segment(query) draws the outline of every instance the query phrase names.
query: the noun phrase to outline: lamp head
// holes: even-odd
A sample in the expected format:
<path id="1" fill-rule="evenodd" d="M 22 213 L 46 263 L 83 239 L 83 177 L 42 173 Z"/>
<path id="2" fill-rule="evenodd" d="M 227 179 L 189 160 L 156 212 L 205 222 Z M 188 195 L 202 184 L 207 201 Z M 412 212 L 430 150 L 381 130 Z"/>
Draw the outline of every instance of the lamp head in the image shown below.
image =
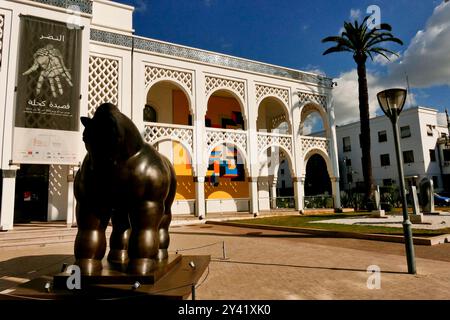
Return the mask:
<path id="1" fill-rule="evenodd" d="M 407 89 L 397 88 L 392 88 L 394 89 L 389 89 L 382 91 L 377 94 L 377 98 L 380 105 L 383 111 L 391 120 L 394 116 L 398 116 L 401 112 L 404 106 L 406 99 L 407 93 Z"/>

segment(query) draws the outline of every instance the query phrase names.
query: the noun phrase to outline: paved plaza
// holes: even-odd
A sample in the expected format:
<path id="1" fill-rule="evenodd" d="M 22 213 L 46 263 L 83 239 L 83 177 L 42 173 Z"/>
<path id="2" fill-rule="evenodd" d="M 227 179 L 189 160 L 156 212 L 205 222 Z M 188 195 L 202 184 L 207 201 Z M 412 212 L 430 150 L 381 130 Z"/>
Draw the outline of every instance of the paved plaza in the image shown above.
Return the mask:
<path id="1" fill-rule="evenodd" d="M 335 224 L 358 225 L 367 225 L 376 226 L 393 227 L 402 228 L 403 216 L 399 214 L 395 215 L 387 215 L 384 217 L 379 218 L 363 217 L 355 217 L 339 219 L 326 219 L 319 221 L 315 221 L 311 223 L 331 223 Z M 412 228 L 419 229 L 436 230 L 450 227 L 450 212 L 444 212 L 438 215 L 423 215 L 423 223 L 412 223 Z"/>
<path id="2" fill-rule="evenodd" d="M 417 265 L 418 275 L 410 275 L 406 273 L 406 261 L 403 244 L 351 239 L 328 238 L 274 231 L 199 224 L 188 226 L 175 226 L 171 228 L 171 251 L 183 254 L 210 254 L 212 259 L 209 267 L 200 280 L 197 290 L 197 299 L 356 299 L 450 299 L 450 243 L 433 246 L 416 246 Z M 71 263 L 73 248 L 71 244 L 38 247 L 7 249 L 0 250 L 0 291 L 13 287 L 18 284 L 43 275 L 59 272 L 63 262 Z M 368 289 L 367 282 L 370 275 L 367 271 L 369 265 L 378 265 L 381 270 L 381 289 Z M 223 240 L 227 259 L 223 259 Z"/>

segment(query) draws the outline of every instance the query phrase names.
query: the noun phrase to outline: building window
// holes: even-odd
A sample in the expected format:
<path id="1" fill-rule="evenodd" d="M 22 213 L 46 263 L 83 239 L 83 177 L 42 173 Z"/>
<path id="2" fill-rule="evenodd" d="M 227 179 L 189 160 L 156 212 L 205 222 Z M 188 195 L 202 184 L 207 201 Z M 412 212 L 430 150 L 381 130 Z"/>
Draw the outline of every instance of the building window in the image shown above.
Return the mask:
<path id="1" fill-rule="evenodd" d="M 438 177 L 436 176 L 432 176 L 433 183 L 433 187 L 436 189 L 437 188 L 439 188 L 438 183 Z"/>
<path id="2" fill-rule="evenodd" d="M 401 138 L 404 138 L 411 137 L 410 127 L 409 125 L 407 126 L 400 127 L 400 132 Z"/>
<path id="3" fill-rule="evenodd" d="M 433 126 L 431 125 L 426 125 L 427 131 L 427 136 L 433 136 Z"/>
<path id="4" fill-rule="evenodd" d="M 379 131 L 378 134 L 378 142 L 386 142 L 387 140 L 387 134 L 385 130 L 381 131 Z"/>
<path id="5" fill-rule="evenodd" d="M 351 151 L 351 144 L 350 137 L 344 137 L 343 140 L 343 150 L 344 152 L 348 152 Z"/>
<path id="6" fill-rule="evenodd" d="M 380 157 L 381 166 L 390 166 L 390 159 L 389 154 L 381 154 Z"/>
<path id="7" fill-rule="evenodd" d="M 281 175 L 284 175 L 284 169 L 281 169 L 280 172 Z"/>
<path id="8" fill-rule="evenodd" d="M 393 180 L 389 178 L 390 179 L 383 179 L 383 185 L 386 186 L 392 186 L 393 184 Z"/>
<path id="9" fill-rule="evenodd" d="M 405 164 L 408 163 L 412 163 L 414 162 L 414 158 L 413 151 L 411 150 L 407 150 L 409 151 L 404 151 L 403 154 L 403 159 Z"/>
<path id="10" fill-rule="evenodd" d="M 430 149 L 429 151 L 430 159 L 431 162 L 435 162 L 436 160 L 435 150 L 434 149 Z"/>
<path id="11" fill-rule="evenodd" d="M 143 120 L 147 122 L 157 122 L 157 113 L 155 109 L 151 106 L 149 105 L 145 105 L 143 112 Z"/>

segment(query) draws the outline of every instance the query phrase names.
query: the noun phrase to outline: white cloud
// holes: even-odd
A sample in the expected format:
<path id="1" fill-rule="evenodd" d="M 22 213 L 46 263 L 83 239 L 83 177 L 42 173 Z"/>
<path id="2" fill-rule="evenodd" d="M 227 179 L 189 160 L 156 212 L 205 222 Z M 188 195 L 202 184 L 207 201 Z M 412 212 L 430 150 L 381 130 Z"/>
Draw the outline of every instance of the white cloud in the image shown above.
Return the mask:
<path id="1" fill-rule="evenodd" d="M 414 37 L 401 57 L 389 62 L 384 57 L 376 56 L 374 60 L 375 64 L 387 65 L 387 74 L 371 73 L 368 68 L 367 75 L 369 95 L 370 115 L 383 114 L 379 109 L 376 94 L 380 91 L 392 87 L 406 87 L 406 76 L 408 75 L 409 82 L 411 89 L 418 88 L 426 88 L 438 85 L 450 85 L 450 2 L 444 2 L 436 7 L 432 15 L 428 20 L 424 29 L 419 31 Z M 336 79 L 338 86 L 333 90 L 336 118 L 337 124 L 343 124 L 359 120 L 358 83 L 356 69 L 343 73 Z M 416 92 L 420 96 L 420 89 L 409 93 L 406 107 L 416 104 Z"/>
<path id="2" fill-rule="evenodd" d="M 338 85 L 333 89 L 333 93 L 335 109 L 336 123 L 339 124 L 344 124 L 356 121 L 359 121 L 359 111 L 358 88 L 358 81 L 356 68 L 350 71 L 343 73 L 335 80 Z M 376 95 L 381 89 L 378 83 L 379 79 L 371 73 L 367 73 L 367 77 L 369 90 L 369 95 L 370 117 L 375 116 L 378 104 L 377 102 Z"/>
<path id="3" fill-rule="evenodd" d="M 384 57 L 385 56 L 380 55 L 376 55 L 373 60 L 373 61 L 375 64 L 384 65 L 382 66 L 388 65 L 400 59 L 401 58 L 401 54 L 399 53 L 396 54 L 398 55 L 392 54 L 385 54 L 388 56 L 389 60 Z"/>
<path id="4" fill-rule="evenodd" d="M 350 18 L 354 20 L 358 20 L 361 16 L 361 10 L 359 9 L 351 9 L 350 12 Z"/>
<path id="5" fill-rule="evenodd" d="M 450 2 L 444 2 L 436 7 L 432 15 L 428 20 L 425 29 L 417 32 L 404 53 L 402 58 L 398 63 L 390 65 L 389 69 L 391 78 L 398 78 L 402 76 L 406 73 L 408 74 L 411 86 L 424 88 L 432 86 L 445 84 L 450 85 Z"/>
<path id="6" fill-rule="evenodd" d="M 326 74 L 320 67 L 316 65 L 308 64 L 306 67 L 302 68 L 302 70 L 313 73 L 320 75 L 326 76 Z"/>
<path id="7" fill-rule="evenodd" d="M 309 114 L 305 120 L 303 125 L 303 129 L 302 134 L 304 135 L 308 135 L 310 134 L 319 132 L 324 130 L 323 125 L 323 123 L 319 113 L 318 112 L 314 112 L 310 114 Z"/>

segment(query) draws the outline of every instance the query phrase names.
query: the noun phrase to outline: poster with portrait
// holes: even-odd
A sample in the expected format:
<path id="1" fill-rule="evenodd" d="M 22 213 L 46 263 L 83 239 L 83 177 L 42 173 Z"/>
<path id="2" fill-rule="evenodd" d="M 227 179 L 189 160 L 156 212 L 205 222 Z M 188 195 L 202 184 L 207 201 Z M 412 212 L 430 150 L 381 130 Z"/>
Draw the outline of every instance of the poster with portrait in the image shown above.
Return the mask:
<path id="1" fill-rule="evenodd" d="M 20 16 L 20 27 L 16 102 L 15 106 L 13 163 L 69 164 L 78 164 L 80 160 L 79 141 L 80 70 L 81 60 L 81 48 L 82 30 L 70 27 L 66 23 L 48 20 L 31 16 Z"/>

